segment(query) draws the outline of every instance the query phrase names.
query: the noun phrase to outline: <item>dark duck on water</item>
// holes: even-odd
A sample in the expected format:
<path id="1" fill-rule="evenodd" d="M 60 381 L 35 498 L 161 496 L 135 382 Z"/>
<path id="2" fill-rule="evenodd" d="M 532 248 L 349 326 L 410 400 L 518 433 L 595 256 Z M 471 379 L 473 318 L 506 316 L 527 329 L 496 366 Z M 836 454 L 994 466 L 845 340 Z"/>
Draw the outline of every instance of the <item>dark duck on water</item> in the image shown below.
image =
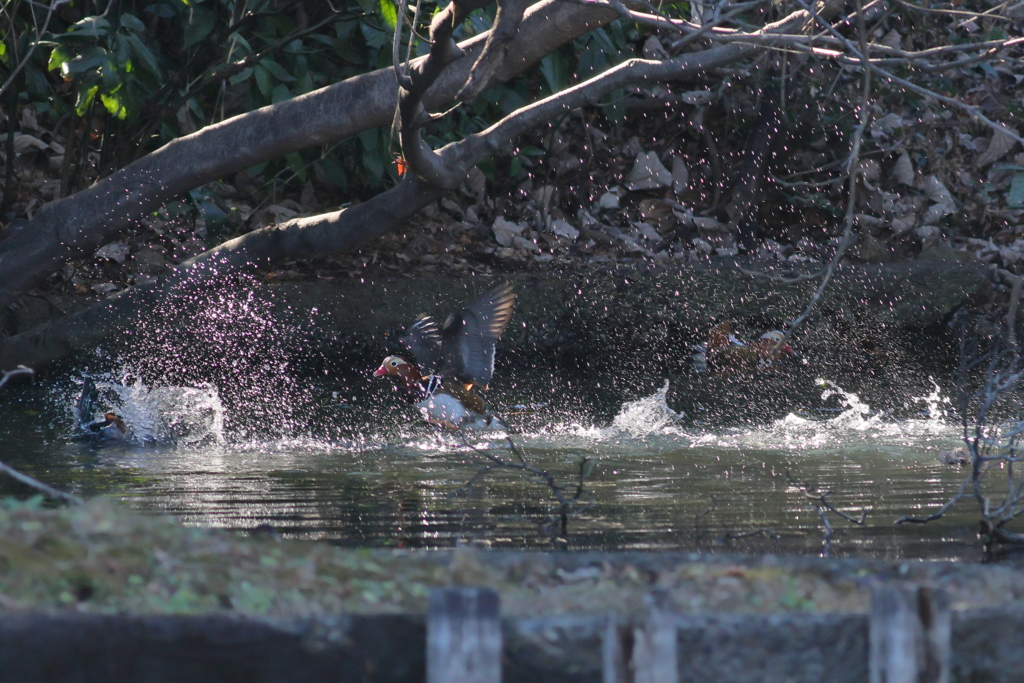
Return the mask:
<path id="1" fill-rule="evenodd" d="M 388 356 L 374 373 L 375 377 L 392 376 L 408 401 L 418 407 L 427 421 L 452 430 L 469 430 L 506 429 L 505 425 L 493 414 L 479 391 L 487 389 L 494 372 L 495 345 L 510 321 L 516 296 L 511 284 L 505 283 L 496 287 L 479 300 L 450 316 L 440 328 L 432 317 L 422 314 L 410 327 L 402 343 L 410 351 L 415 363 L 399 355 Z"/>
<path id="2" fill-rule="evenodd" d="M 127 427 L 124 421 L 119 416 L 112 412 L 105 412 L 101 418 L 96 418 L 96 409 L 98 402 L 98 391 L 94 381 L 90 378 L 84 378 L 82 394 L 77 405 L 77 411 L 79 423 L 77 439 L 102 441 L 113 440 L 124 440 L 127 435 Z"/>

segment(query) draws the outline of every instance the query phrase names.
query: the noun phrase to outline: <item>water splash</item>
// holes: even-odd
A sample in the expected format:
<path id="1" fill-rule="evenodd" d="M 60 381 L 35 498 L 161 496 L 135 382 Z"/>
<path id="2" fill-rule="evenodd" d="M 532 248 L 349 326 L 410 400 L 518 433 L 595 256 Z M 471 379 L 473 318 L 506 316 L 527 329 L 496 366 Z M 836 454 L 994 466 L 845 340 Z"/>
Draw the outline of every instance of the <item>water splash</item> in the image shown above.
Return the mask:
<path id="1" fill-rule="evenodd" d="M 823 379 L 816 379 L 816 384 L 825 389 L 822 393 L 821 397 L 824 402 L 835 396 L 847 407 L 831 420 L 832 426 L 840 426 L 849 429 L 864 431 L 877 427 L 881 424 L 882 413 L 873 412 L 870 406 L 862 401 L 856 393 L 846 391 L 831 381 Z"/>
<path id="2" fill-rule="evenodd" d="M 98 378 L 96 384 L 106 408 L 118 414 L 126 422 L 128 441 L 140 443 L 191 445 L 209 441 L 225 444 L 224 425 L 225 411 L 217 389 L 211 385 L 149 387 L 140 379 L 126 372 L 120 379 Z"/>
<path id="3" fill-rule="evenodd" d="M 818 450 L 856 449 L 862 446 L 905 452 L 909 450 L 925 453 L 937 448 L 947 448 L 959 442 L 960 430 L 947 420 L 940 406 L 948 403 L 937 384 L 931 395 L 911 399 L 926 403 L 929 409 L 925 418 L 895 419 L 875 410 L 855 393 L 844 389 L 830 380 L 820 379 L 816 383 L 824 389 L 821 396 L 823 401 L 838 400 L 842 408 L 814 408 L 795 411 L 768 425 L 747 429 L 722 430 L 696 437 L 691 445 L 704 447 L 774 449 L 795 452 L 810 452 Z"/>
<path id="4" fill-rule="evenodd" d="M 933 392 L 926 396 L 913 398 L 917 402 L 922 402 L 926 404 L 926 412 L 928 419 L 936 421 L 944 421 L 947 412 L 952 406 L 950 399 L 942 395 L 939 385 L 935 382 L 933 378 L 929 377 L 929 381 L 933 384 Z"/>
<path id="5" fill-rule="evenodd" d="M 627 433 L 634 438 L 641 438 L 661 431 L 685 417 L 685 413 L 673 411 L 667 404 L 667 395 L 670 385 L 669 381 L 665 380 L 663 387 L 651 395 L 635 401 L 624 403 L 613 420 L 611 427 L 614 431 Z"/>

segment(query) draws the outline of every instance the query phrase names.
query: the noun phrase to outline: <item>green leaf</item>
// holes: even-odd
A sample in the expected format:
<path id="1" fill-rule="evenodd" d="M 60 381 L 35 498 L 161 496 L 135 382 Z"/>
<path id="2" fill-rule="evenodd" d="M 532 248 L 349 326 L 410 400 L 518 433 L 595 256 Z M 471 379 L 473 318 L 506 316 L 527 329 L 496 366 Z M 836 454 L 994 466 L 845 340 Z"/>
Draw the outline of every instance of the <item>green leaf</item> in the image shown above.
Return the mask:
<path id="1" fill-rule="evenodd" d="M 230 37 L 234 43 L 236 48 L 236 55 L 238 52 L 237 48 L 243 48 L 242 54 L 247 56 L 253 53 L 251 46 L 247 40 L 243 36 L 238 33 L 233 33 Z"/>
<path id="2" fill-rule="evenodd" d="M 224 226 L 227 221 L 227 215 L 224 211 L 205 191 L 199 190 L 191 190 L 189 194 L 200 214 L 206 223 L 208 229 L 216 230 Z"/>
<path id="3" fill-rule="evenodd" d="M 211 32 L 216 22 L 216 17 L 214 13 L 201 7 L 193 7 L 191 19 L 185 28 L 184 35 L 185 40 L 184 46 L 188 48 L 205 39 Z"/>
<path id="4" fill-rule="evenodd" d="M 259 91 L 267 102 L 272 102 L 273 88 L 272 77 L 269 71 L 258 63 L 254 69 L 255 78 Z"/>
<path id="5" fill-rule="evenodd" d="M 120 14 L 120 23 L 122 27 L 132 32 L 137 33 L 143 32 L 145 30 L 145 26 L 143 22 L 133 15 L 129 13 Z"/>
<path id="6" fill-rule="evenodd" d="M 127 114 L 127 110 L 122 101 L 116 94 L 103 94 L 100 97 L 102 103 L 106 109 L 110 114 L 115 116 L 120 120 L 124 120 Z"/>
<path id="7" fill-rule="evenodd" d="M 380 152 L 379 137 L 377 129 L 370 129 L 359 134 L 358 138 L 361 144 L 363 150 L 362 159 L 364 169 L 370 176 L 371 181 L 374 186 L 378 186 L 385 173 L 385 166 Z"/>
<path id="8" fill-rule="evenodd" d="M 188 99 L 186 105 L 191 113 L 195 116 L 196 120 L 205 123 L 206 119 L 206 116 L 199 101 L 195 97 Z"/>
<path id="9" fill-rule="evenodd" d="M 480 169 L 488 180 L 493 183 L 496 175 L 496 165 L 492 157 L 479 162 L 476 166 Z"/>
<path id="10" fill-rule="evenodd" d="M 316 162 L 328 180 L 337 186 L 340 190 L 344 191 L 347 187 L 348 181 L 347 176 L 342 165 L 337 160 L 332 157 L 326 157 Z"/>
<path id="11" fill-rule="evenodd" d="M 390 58 L 390 46 L 392 42 L 392 36 L 387 32 L 362 21 L 361 29 L 364 39 L 368 47 L 372 48 L 381 49 L 388 45 L 388 52 Z"/>
<path id="12" fill-rule="evenodd" d="M 85 116 L 99 89 L 97 84 L 87 88 L 79 89 L 76 97 L 75 110 L 79 116 Z"/>
<path id="13" fill-rule="evenodd" d="M 295 94 L 291 92 L 288 87 L 283 84 L 279 84 L 273 89 L 272 102 L 276 103 L 293 98 Z"/>
<path id="14" fill-rule="evenodd" d="M 58 45 L 51 53 L 47 67 L 50 72 L 61 67 L 73 58 L 72 54 L 66 47 Z"/>
<path id="15" fill-rule="evenodd" d="M 290 74 L 279 64 L 275 61 L 270 59 L 263 59 L 258 63 L 270 72 L 275 77 L 279 80 L 288 83 L 294 82 L 296 79 Z"/>
<path id="16" fill-rule="evenodd" d="M 102 16 L 91 16 L 81 20 L 69 27 L 68 32 L 73 33 L 79 36 L 98 37 L 107 36 L 111 27 L 110 22 Z"/>
<path id="17" fill-rule="evenodd" d="M 63 63 L 61 66 L 61 74 L 65 77 L 72 75 L 84 73 L 95 69 L 105 62 L 107 58 L 107 52 L 103 48 L 97 47 L 93 47 L 85 50 L 80 54 L 71 60 Z"/>
<path id="18" fill-rule="evenodd" d="M 104 92 L 111 93 L 122 86 L 124 81 L 121 73 L 114 61 L 111 54 L 107 53 L 99 70 L 102 80 Z"/>
<path id="19" fill-rule="evenodd" d="M 1010 188 L 1007 197 L 1007 204 L 1011 207 L 1019 207 L 1024 206 L 1024 173 L 1017 173 L 1012 180 Z"/>
<path id="20" fill-rule="evenodd" d="M 24 70 L 25 85 L 25 89 L 32 98 L 38 100 L 45 100 L 50 99 L 54 102 L 60 101 L 62 108 L 64 105 L 63 100 L 53 100 L 49 80 L 43 71 L 31 64 L 27 64 Z"/>
<path id="21" fill-rule="evenodd" d="M 285 158 L 292 171 L 304 182 L 307 180 L 307 176 L 305 164 L 300 153 L 298 152 L 293 152 L 285 155 Z"/>
<path id="22" fill-rule="evenodd" d="M 560 49 L 543 58 L 541 64 L 541 72 L 548 86 L 549 90 L 552 94 L 559 92 L 566 88 L 569 84 L 569 80 L 572 69 L 572 65 L 570 59 L 567 55 L 565 50 Z"/>
<path id="23" fill-rule="evenodd" d="M 254 74 L 254 67 L 247 67 L 240 72 L 230 77 L 228 82 L 232 85 L 236 85 L 245 82 Z"/>
<path id="24" fill-rule="evenodd" d="M 7 48 L 6 44 L 2 41 L 0 41 L 0 61 L 7 63 L 8 59 L 7 52 Z"/>
<path id="25" fill-rule="evenodd" d="M 155 56 L 152 52 L 136 35 L 132 34 L 127 39 L 131 54 L 143 70 L 150 74 L 158 80 L 162 80 L 162 73 Z"/>
<path id="26" fill-rule="evenodd" d="M 379 0 L 378 4 L 382 17 L 387 25 L 392 31 L 396 29 L 397 25 L 397 9 L 392 0 Z"/>

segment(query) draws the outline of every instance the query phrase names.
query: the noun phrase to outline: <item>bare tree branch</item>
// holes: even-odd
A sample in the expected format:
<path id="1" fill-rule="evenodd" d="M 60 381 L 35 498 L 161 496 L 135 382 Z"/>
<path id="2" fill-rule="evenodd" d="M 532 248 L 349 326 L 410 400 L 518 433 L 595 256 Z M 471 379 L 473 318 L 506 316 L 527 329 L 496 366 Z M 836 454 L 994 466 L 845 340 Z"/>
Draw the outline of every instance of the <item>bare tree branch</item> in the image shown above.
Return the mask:
<path id="1" fill-rule="evenodd" d="M 314 147 L 372 128 L 390 125 L 398 102 L 393 70 L 386 69 L 354 77 L 341 83 L 217 123 L 173 141 L 75 195 L 44 205 L 26 226 L 0 241 L 0 307 L 9 305 L 45 279 L 67 259 L 94 251 L 130 225 L 131 221 L 154 210 L 177 195 L 259 163 L 305 148 Z M 557 0 L 543 0 L 527 10 L 520 33 L 509 44 L 508 58 L 493 78 L 504 81 L 536 63 L 557 46 L 615 18 L 614 12 L 565 4 Z M 449 103 L 465 82 L 472 65 L 468 59 L 447 69 L 425 96 L 424 105 L 429 108 Z M 461 48 L 472 60 L 482 49 L 488 35 L 482 34 L 462 43 Z"/>
<path id="2" fill-rule="evenodd" d="M 795 0 L 801 7 L 810 12 L 816 22 L 824 28 L 869 69 L 881 76 L 893 82 L 904 86 L 923 96 L 948 104 L 961 110 L 983 124 L 996 131 L 1002 133 L 1024 145 L 1024 138 L 1003 124 L 993 121 L 983 114 L 981 106 L 975 105 L 969 105 L 954 98 L 948 97 L 923 87 L 883 69 L 870 61 L 867 49 L 862 42 L 860 50 L 856 47 L 821 16 L 804 0 Z"/>
<path id="3" fill-rule="evenodd" d="M 785 328 L 783 343 L 787 343 L 795 332 L 809 316 L 822 297 L 824 292 L 834 273 L 836 267 L 848 248 L 853 244 L 852 233 L 856 201 L 857 164 L 859 160 L 861 143 L 870 118 L 868 105 L 871 91 L 871 70 L 864 68 L 862 94 L 860 105 L 860 123 L 855 131 L 846 167 L 846 173 L 849 177 L 846 212 L 844 218 L 843 231 L 837 251 L 826 268 L 822 279 L 803 312 Z M 867 35 L 861 1 L 857 0 L 857 27 L 862 50 L 861 59 L 866 63 L 868 56 L 866 47 Z"/>
<path id="4" fill-rule="evenodd" d="M 303 218 L 253 231 L 185 262 L 159 279 L 124 291 L 74 315 L 32 331 L 0 341 L 0 368 L 27 362 L 39 366 L 61 357 L 74 349 L 94 344 L 115 330 L 130 328 L 129 323 L 172 291 L 196 291 L 236 273 L 251 273 L 287 258 L 309 258 L 343 252 L 395 228 L 421 208 L 440 197 L 442 190 L 411 174 L 398 185 L 368 201 L 344 211 Z M 451 176 L 444 183 L 462 182 L 471 167 L 510 144 L 514 138 L 563 112 L 598 102 L 605 94 L 629 82 L 681 80 L 734 61 L 761 48 L 757 46 L 722 45 L 661 62 L 637 59 L 629 60 L 585 82 L 514 112 L 488 129 L 432 152 Z M 797 12 L 764 30 L 789 30 L 808 19 L 806 13 Z"/>
<path id="5" fill-rule="evenodd" d="M 461 488 L 468 489 L 483 475 L 497 468 L 527 473 L 542 481 L 550 490 L 559 504 L 558 526 L 562 535 L 567 533 L 568 518 L 573 512 L 577 503 L 585 493 L 584 484 L 589 457 L 583 458 L 579 464 L 579 470 L 575 493 L 569 498 L 567 486 L 558 483 L 553 474 L 548 471 L 529 464 L 521 450 L 515 443 L 510 435 L 506 436 L 507 442 L 519 461 L 518 463 L 505 460 L 487 450 L 478 448 L 469 442 L 466 434 L 462 429 L 456 431 L 464 446 L 493 463 L 491 466 L 486 466 L 479 471 Z"/>
<path id="6" fill-rule="evenodd" d="M 472 68 L 465 84 L 455 96 L 457 101 L 470 101 L 476 99 L 492 79 L 494 74 L 505 60 L 509 43 L 515 36 L 522 21 L 525 10 L 529 4 L 529 0 L 498 0 L 498 8 L 493 26 L 484 47 Z"/>

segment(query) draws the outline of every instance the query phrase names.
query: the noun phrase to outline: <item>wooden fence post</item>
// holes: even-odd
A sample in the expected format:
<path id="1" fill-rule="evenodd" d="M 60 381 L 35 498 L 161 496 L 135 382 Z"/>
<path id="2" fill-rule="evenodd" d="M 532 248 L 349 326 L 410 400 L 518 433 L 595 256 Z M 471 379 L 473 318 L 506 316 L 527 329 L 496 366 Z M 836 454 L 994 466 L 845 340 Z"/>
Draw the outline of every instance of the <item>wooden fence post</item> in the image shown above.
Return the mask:
<path id="1" fill-rule="evenodd" d="M 447 589 L 434 589 L 430 591 L 427 633 L 427 683 L 501 683 L 502 634 L 499 619 L 499 597 L 495 591 L 484 588 L 459 587 Z"/>
<path id="2" fill-rule="evenodd" d="M 648 609 L 646 619 L 634 632 L 632 655 L 633 683 L 679 683 L 677 644 L 678 630 L 674 615 L 669 606 L 669 597 L 667 592 L 654 590 L 644 598 Z"/>
<path id="3" fill-rule="evenodd" d="M 619 619 L 618 615 L 613 613 L 608 615 L 605 630 L 602 639 L 602 683 L 632 683 L 629 667 L 632 650 L 632 634 L 629 630 Z"/>
<path id="4" fill-rule="evenodd" d="M 951 616 L 946 595 L 943 591 L 906 583 L 884 583 L 874 587 L 872 594 L 872 608 L 870 623 L 869 683 L 949 683 L 951 655 Z"/>

